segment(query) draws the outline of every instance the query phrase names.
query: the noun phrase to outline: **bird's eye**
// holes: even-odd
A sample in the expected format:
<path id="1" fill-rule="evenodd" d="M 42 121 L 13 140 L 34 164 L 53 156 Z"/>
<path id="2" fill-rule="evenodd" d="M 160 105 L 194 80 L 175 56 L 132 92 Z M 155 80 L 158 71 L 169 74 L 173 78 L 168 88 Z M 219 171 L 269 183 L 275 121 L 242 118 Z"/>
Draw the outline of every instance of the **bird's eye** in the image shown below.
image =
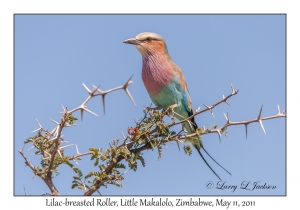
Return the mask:
<path id="1" fill-rule="evenodd" d="M 148 36 L 147 41 L 151 41 L 152 39 L 153 38 L 149 37 Z"/>

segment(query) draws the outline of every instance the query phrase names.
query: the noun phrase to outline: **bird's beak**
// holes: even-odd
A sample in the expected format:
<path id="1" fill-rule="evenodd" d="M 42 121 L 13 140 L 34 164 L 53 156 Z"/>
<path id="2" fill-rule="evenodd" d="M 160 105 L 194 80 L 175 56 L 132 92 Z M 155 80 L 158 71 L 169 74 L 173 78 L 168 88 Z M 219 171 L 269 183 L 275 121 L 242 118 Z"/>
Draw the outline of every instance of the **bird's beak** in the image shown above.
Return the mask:
<path id="1" fill-rule="evenodd" d="M 141 42 L 135 38 L 132 38 L 128 39 L 122 42 L 124 43 L 136 45 L 139 45 Z"/>

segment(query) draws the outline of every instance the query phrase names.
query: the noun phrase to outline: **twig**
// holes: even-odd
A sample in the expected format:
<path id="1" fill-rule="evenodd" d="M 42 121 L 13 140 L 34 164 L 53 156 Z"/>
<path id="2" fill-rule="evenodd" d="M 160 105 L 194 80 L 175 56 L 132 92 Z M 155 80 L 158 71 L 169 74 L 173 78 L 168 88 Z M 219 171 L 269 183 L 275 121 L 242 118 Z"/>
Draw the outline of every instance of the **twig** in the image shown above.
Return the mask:
<path id="1" fill-rule="evenodd" d="M 26 157 L 23 152 L 23 150 L 22 150 L 17 151 L 22 155 L 25 160 L 25 164 L 31 168 L 35 175 L 37 175 L 44 181 L 51 191 L 52 194 L 50 194 L 56 196 L 60 195 L 59 193 L 52 182 L 52 177 L 44 176 L 40 175 L 36 170 L 35 168 Z"/>
<path id="2" fill-rule="evenodd" d="M 231 83 L 232 93 L 225 97 L 224 98 L 224 94 L 222 99 L 216 103 L 210 106 L 205 105 L 203 106 L 207 107 L 206 109 L 199 111 L 201 110 L 197 110 L 194 114 L 187 118 L 185 118 L 185 119 L 169 125 L 169 128 L 182 123 L 190 120 L 197 115 L 205 112 L 210 111 L 213 117 L 214 115 L 212 111 L 215 107 L 222 103 L 225 103 L 229 105 L 229 103 L 227 101 L 229 98 L 235 95 L 239 92 L 239 90 L 235 91 L 232 84 Z"/>

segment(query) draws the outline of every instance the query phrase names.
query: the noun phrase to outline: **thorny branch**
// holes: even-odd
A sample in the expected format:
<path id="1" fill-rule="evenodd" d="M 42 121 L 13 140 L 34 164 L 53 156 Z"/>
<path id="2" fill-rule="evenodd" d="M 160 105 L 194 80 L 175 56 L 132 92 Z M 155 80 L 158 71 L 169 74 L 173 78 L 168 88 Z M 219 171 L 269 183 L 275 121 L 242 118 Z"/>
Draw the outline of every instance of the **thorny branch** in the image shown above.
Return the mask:
<path id="1" fill-rule="evenodd" d="M 200 107 L 198 108 L 194 114 L 187 118 L 183 120 L 177 122 L 170 125 L 169 127 L 176 126 L 174 125 L 180 124 L 184 122 L 189 121 L 194 117 L 199 114 L 203 113 L 207 111 L 210 111 L 213 117 L 214 117 L 214 115 L 212 111 L 215 107 L 222 103 L 225 103 L 229 105 L 230 107 L 230 105 L 227 100 L 231 97 L 235 95 L 239 92 L 239 90 L 235 91 L 233 85 L 231 84 L 232 93 L 225 97 L 223 94 L 223 99 L 222 99 L 216 103 L 210 106 L 208 106 L 204 104 L 203 105 L 207 108 L 205 109 L 201 111 L 200 112 Z"/>
<path id="2" fill-rule="evenodd" d="M 83 111 L 85 111 L 98 116 L 98 115 L 87 109 L 86 103 L 93 97 L 98 96 L 102 96 L 103 107 L 105 113 L 105 95 L 116 90 L 124 89 L 127 94 L 134 104 L 135 105 L 134 101 L 128 90 L 128 85 L 132 83 L 131 78 L 123 85 L 103 92 L 99 87 L 92 86 L 95 88 L 91 91 L 83 84 L 89 95 L 85 101 L 78 107 L 68 111 L 66 107 L 63 107 L 63 115 L 61 118 L 59 123 L 51 119 L 52 121 L 56 123 L 56 127 L 50 132 L 46 131 L 48 142 L 55 141 L 55 148 L 49 155 L 46 151 L 42 153 L 44 159 L 51 158 L 51 160 L 47 170 L 47 176 L 43 176 L 37 173 L 36 169 L 28 160 L 23 153 L 23 149 L 19 151 L 25 160 L 25 162 L 34 172 L 34 173 L 42 178 L 48 186 L 52 195 L 60 195 L 52 183 L 52 168 L 56 154 L 59 154 L 62 158 L 61 151 L 64 147 L 59 147 L 59 143 L 64 140 L 60 137 L 62 136 L 62 128 L 70 126 L 74 126 L 73 122 L 70 122 L 69 116 L 74 112 L 80 110 L 82 120 Z M 178 143 L 184 144 L 185 140 L 190 137 L 212 133 L 217 133 L 220 141 L 221 134 L 230 126 L 244 124 L 246 129 L 246 138 L 247 136 L 247 126 L 252 123 L 259 122 L 264 132 L 266 133 L 262 124 L 262 121 L 282 117 L 286 117 L 285 110 L 281 112 L 278 105 L 278 113 L 275 115 L 267 117 L 261 117 L 262 107 L 257 118 L 252 120 L 236 122 L 230 121 L 228 113 L 224 115 L 227 123 L 218 128 L 208 129 L 202 128 L 200 134 L 197 130 L 195 133 L 187 135 L 182 134 L 183 129 L 175 135 L 168 135 L 167 137 L 163 137 L 159 140 L 154 140 L 159 143 L 156 145 L 163 145 L 168 142 L 175 141 Z M 130 154 L 138 154 L 142 151 L 154 148 L 149 139 L 148 136 L 154 134 L 159 131 L 159 127 L 157 125 L 154 129 L 152 124 L 147 130 L 148 134 L 143 137 L 147 139 L 142 144 L 137 147 L 132 148 L 137 142 L 136 136 L 129 134 L 126 137 L 122 131 L 123 143 L 116 147 L 126 147 Z M 196 110 L 193 115 L 186 119 L 168 124 L 167 127 L 170 128 L 184 122 L 191 122 L 190 120 L 195 116 L 209 110 L 214 118 L 213 109 L 221 103 L 225 103 L 229 105 L 228 99 L 238 93 L 231 84 L 232 93 L 225 97 L 223 94 L 223 98 L 210 106 L 203 104 L 206 108 L 200 111 L 200 108 Z M 91 186 L 85 185 L 84 181 L 80 179 L 80 181 L 84 188 L 84 195 L 91 195 L 97 191 L 100 195 L 99 188 L 103 186 L 109 179 L 102 179 L 97 181 Z M 105 167 L 103 173 L 107 174 L 111 174 L 114 169 L 120 162 L 129 157 L 122 155 L 117 155 L 114 161 L 110 161 Z M 68 160 L 73 160 L 78 164 L 76 161 L 80 156 L 93 155 L 93 151 L 82 153 L 78 151 L 77 145 L 75 143 L 77 154 L 71 157 L 68 157 Z M 168 115 L 171 110 L 174 116 L 174 104 L 167 109 L 161 112 L 161 121 L 163 116 Z M 142 119 L 136 122 L 137 127 L 141 125 L 142 121 L 144 121 L 149 113 L 149 108 Z M 44 130 L 38 121 L 39 128 L 32 132 L 40 132 Z M 117 176 L 111 176 L 109 181 L 114 180 L 117 184 Z M 72 145 L 68 145 L 67 147 Z M 110 145 L 111 149 L 112 145 Z"/>
<path id="3" fill-rule="evenodd" d="M 124 90 L 134 104 L 136 105 L 127 87 L 133 82 L 131 81 L 132 75 L 124 85 L 109 90 L 103 91 L 100 89 L 95 87 L 93 91 L 91 91 L 87 88 L 85 84 L 83 84 L 84 88 L 88 91 L 89 95 L 80 106 L 77 107 L 72 110 L 68 111 L 67 107 L 62 106 L 63 110 L 62 116 L 59 123 L 51 119 L 56 125 L 54 129 L 50 132 L 43 129 L 43 128 L 37 119 L 36 120 L 39 126 L 40 127 L 32 132 L 38 132 L 37 136 L 41 136 L 41 132 L 45 130 L 46 136 L 46 140 L 43 142 L 49 142 L 54 141 L 55 146 L 50 153 L 45 151 L 43 153 L 42 151 L 43 159 L 47 159 L 50 158 L 50 163 L 47 167 L 46 171 L 47 171 L 46 175 L 44 174 L 39 174 L 37 169 L 33 166 L 25 156 L 23 152 L 23 149 L 18 151 L 23 157 L 25 160 L 25 164 L 29 166 L 34 173 L 44 180 L 47 185 L 51 191 L 51 195 L 59 195 L 59 193 L 55 187 L 52 182 L 52 177 L 54 161 L 57 154 L 62 158 L 61 152 L 64 147 L 59 147 L 60 142 L 63 141 L 62 136 L 62 131 L 64 127 L 76 126 L 74 124 L 67 121 L 70 121 L 69 117 L 72 116 L 72 113 L 80 109 L 81 113 L 81 120 L 83 116 L 83 111 L 85 111 L 98 116 L 98 115 L 87 109 L 86 103 L 92 98 L 96 96 L 102 96 L 102 102 L 105 109 L 105 95 L 111 92 L 122 89 Z M 74 160 L 75 162 L 78 157 L 86 155 L 91 153 L 90 152 L 82 154 L 78 154 L 78 149 L 76 144 L 77 155 L 73 156 L 70 160 Z M 34 149 L 35 145 L 30 149 L 28 150 Z M 98 93 L 95 92 L 98 91 Z"/>
<path id="4" fill-rule="evenodd" d="M 25 160 L 25 164 L 30 167 L 30 168 L 34 173 L 34 174 L 39 176 L 46 184 L 50 190 L 51 191 L 51 195 L 56 196 L 60 195 L 58 191 L 55 187 L 52 181 L 52 177 L 44 176 L 39 174 L 37 169 L 34 167 L 26 157 L 23 152 L 23 151 L 24 146 L 22 149 L 18 151 L 23 157 Z M 25 194 L 26 196 L 26 192 L 24 187 Z"/>
<path id="5" fill-rule="evenodd" d="M 229 126 L 242 124 L 246 125 L 246 129 L 248 124 L 256 122 L 260 123 L 265 133 L 265 131 L 261 122 L 263 120 L 267 120 L 281 117 L 285 117 L 285 111 L 281 112 L 278 105 L 278 114 L 273 116 L 261 118 L 262 107 L 260 111 L 257 119 L 245 121 L 237 122 L 233 122 L 229 121 L 229 117 L 225 115 L 227 122 L 226 124 L 218 128 L 209 130 L 210 129 L 204 129 L 201 135 L 212 133 L 217 133 L 220 139 L 221 135 L 225 130 Z M 214 116 L 212 111 L 215 107 L 224 102 L 230 106 L 227 100 L 238 93 L 238 89 L 236 92 L 231 83 L 232 93 L 225 98 L 224 94 L 222 99 L 216 103 L 210 106 L 206 106 L 207 108 L 201 111 L 197 110 L 195 114 L 184 120 L 167 125 L 169 128 L 181 123 L 188 121 L 193 117 L 201 113 L 208 111 Z M 122 133 L 125 144 L 125 139 L 130 139 L 130 142 L 126 143 L 126 147 L 130 150 L 130 152 L 135 154 L 148 149 L 153 149 L 150 143 L 145 143 L 142 147 L 132 149 L 133 143 L 131 136 L 124 136 L 123 131 Z M 187 138 L 197 136 L 197 133 L 186 135 L 176 135 L 171 137 L 167 137 L 161 140 L 162 143 L 166 143 L 168 142 L 175 141 L 183 144 L 183 140 Z M 84 193 L 84 195 L 91 195 L 105 183 L 105 180 L 95 183 L 94 188 L 90 188 L 89 190 Z M 110 173 L 114 166 L 124 159 L 126 157 L 118 156 L 117 161 L 110 163 L 107 167 L 105 171 L 106 173 Z M 146 117 L 149 112 L 150 109 L 146 109 L 148 112 L 146 112 L 144 117 L 140 121 L 137 125 L 141 123 Z M 157 127 L 149 132 L 149 134 L 155 133 L 158 129 Z M 168 110 L 164 110 L 164 116 L 169 110 L 173 108 L 173 106 L 169 106 Z M 247 134 L 247 129 L 246 132 Z"/>

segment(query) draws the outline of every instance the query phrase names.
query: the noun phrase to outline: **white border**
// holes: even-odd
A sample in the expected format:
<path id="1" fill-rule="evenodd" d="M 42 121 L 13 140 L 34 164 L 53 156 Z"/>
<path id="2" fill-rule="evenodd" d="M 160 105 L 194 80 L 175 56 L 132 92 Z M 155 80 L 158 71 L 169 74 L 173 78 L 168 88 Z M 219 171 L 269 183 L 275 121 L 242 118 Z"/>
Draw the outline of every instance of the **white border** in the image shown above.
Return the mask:
<path id="1" fill-rule="evenodd" d="M 275 207 L 280 208 L 288 206 L 296 206 L 298 198 L 296 194 L 299 190 L 299 183 L 296 177 L 299 177 L 299 167 L 297 154 L 299 149 L 299 139 L 294 137 L 299 125 L 296 121 L 299 115 L 298 93 L 300 52 L 299 39 L 300 35 L 299 30 L 300 23 L 299 8 L 296 1 L 265 1 L 259 0 L 243 1 L 239 0 L 231 1 L 225 0 L 199 1 L 159 1 L 155 0 L 147 1 L 102 1 L 96 0 L 91 1 L 65 0 L 53 0 L 49 1 L 31 0 L 27 1 L 15 0 L 1 0 L 0 5 L 0 24 L 1 28 L 0 39 L 0 79 L 1 103 L 0 115 L 1 141 L 1 156 L 0 160 L 1 170 L 1 185 L 3 186 L 1 190 L 1 206 L 8 207 L 28 207 L 31 209 L 38 209 L 45 207 L 45 197 L 35 197 L 31 198 L 25 197 L 13 197 L 13 91 L 13 14 L 18 13 L 198 13 L 239 13 L 287 13 L 287 98 L 289 103 L 287 107 L 289 116 L 287 122 L 288 127 L 287 132 L 287 157 L 288 161 L 287 184 L 287 197 L 223 197 L 226 200 L 236 200 L 240 202 L 244 200 L 254 200 L 256 203 L 256 208 Z M 204 200 L 212 200 L 214 203 L 216 198 L 212 197 L 203 197 Z M 79 200 L 85 199 L 78 197 L 71 197 L 72 200 Z M 169 199 L 175 200 L 176 196 Z M 113 199 L 119 199 L 117 196 Z"/>

